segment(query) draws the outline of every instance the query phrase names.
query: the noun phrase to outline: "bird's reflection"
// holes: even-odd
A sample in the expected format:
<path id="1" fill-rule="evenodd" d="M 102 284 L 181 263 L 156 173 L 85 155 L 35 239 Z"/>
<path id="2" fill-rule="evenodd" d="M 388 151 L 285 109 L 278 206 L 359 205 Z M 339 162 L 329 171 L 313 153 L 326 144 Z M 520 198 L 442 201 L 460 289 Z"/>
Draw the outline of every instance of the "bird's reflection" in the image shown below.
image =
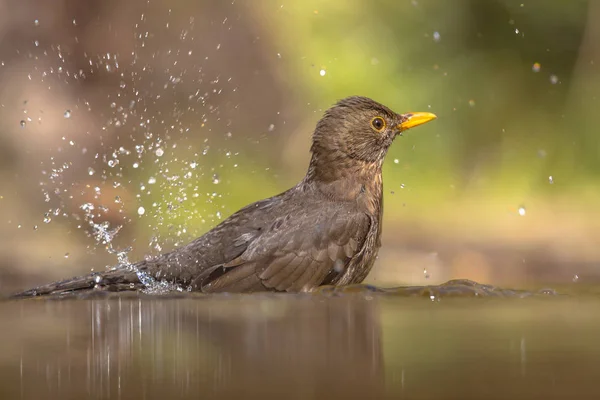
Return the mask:
<path id="1" fill-rule="evenodd" d="M 360 296 L 325 297 L 307 296 L 240 295 L 209 298 L 171 299 L 118 298 L 89 300 L 14 302 L 6 318 L 13 328 L 12 348 L 0 357 L 0 377 L 13 377 L 0 390 L 1 398 L 65 398 L 69 397 L 116 398 L 227 398 L 260 396 L 264 398 L 376 398 L 383 394 L 383 369 L 379 315 L 377 301 Z"/>

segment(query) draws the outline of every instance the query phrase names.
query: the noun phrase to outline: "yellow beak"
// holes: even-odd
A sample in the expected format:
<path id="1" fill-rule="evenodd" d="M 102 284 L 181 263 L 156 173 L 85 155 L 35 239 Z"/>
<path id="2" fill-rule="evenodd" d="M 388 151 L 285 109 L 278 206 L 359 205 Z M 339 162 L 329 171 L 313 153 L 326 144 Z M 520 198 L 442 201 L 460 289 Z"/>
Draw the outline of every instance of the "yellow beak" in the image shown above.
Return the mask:
<path id="1" fill-rule="evenodd" d="M 402 131 L 418 126 L 433 120 L 437 118 L 436 114 L 425 112 L 415 112 L 413 113 L 407 113 L 403 115 L 406 119 L 406 120 L 398 125 L 398 128 Z"/>

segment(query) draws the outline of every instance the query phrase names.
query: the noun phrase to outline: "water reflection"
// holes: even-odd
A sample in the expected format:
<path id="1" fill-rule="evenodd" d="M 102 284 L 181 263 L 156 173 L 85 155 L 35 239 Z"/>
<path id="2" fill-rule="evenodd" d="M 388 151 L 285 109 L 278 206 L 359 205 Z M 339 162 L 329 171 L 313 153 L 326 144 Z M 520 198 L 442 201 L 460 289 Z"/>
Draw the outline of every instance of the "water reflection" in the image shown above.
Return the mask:
<path id="1" fill-rule="evenodd" d="M 519 298 L 450 298 L 408 297 L 366 291 L 311 295 L 247 295 L 204 297 L 182 295 L 178 298 L 111 296 L 93 299 L 0 301 L 0 399 L 107 398 L 120 399 L 205 398 L 322 399 L 345 398 L 491 399 L 522 398 L 599 398 L 600 322 L 598 297 L 555 296 Z"/>
<path id="2" fill-rule="evenodd" d="M 130 299 L 35 301 L 2 304 L 3 320 L 14 329 L 4 333 L 0 376 L 5 383 L 0 389 L 0 398 L 80 398 L 85 397 L 110 398 L 226 398 L 252 395 L 270 398 L 327 398 L 341 396 L 377 397 L 383 393 L 383 368 L 377 303 L 373 301 L 352 301 L 351 297 L 322 299 L 307 296 L 290 301 L 282 301 L 272 296 L 233 296 L 229 298 L 169 300 Z"/>

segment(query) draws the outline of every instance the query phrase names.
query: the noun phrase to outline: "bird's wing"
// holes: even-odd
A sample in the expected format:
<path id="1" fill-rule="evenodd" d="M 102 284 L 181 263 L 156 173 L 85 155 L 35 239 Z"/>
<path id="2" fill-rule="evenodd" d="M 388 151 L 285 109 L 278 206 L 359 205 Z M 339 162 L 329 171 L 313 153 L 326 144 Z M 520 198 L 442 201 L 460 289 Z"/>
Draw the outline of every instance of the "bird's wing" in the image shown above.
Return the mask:
<path id="1" fill-rule="evenodd" d="M 307 210 L 302 206 L 285 215 L 277 218 L 268 226 L 263 227 L 261 234 L 252 241 L 241 255 L 226 263 L 196 284 L 205 292 L 234 292 L 259 290 L 296 291 L 309 290 L 323 283 L 331 282 L 339 275 L 343 273 L 350 260 L 361 250 L 372 223 L 370 217 L 366 214 L 335 203 L 330 205 Z"/>

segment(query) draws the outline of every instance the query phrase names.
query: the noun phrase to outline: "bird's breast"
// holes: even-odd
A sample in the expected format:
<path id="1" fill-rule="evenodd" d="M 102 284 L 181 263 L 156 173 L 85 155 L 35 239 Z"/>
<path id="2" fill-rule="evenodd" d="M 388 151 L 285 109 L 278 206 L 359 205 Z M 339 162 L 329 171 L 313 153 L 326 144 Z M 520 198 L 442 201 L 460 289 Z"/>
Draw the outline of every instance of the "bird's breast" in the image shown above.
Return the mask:
<path id="1" fill-rule="evenodd" d="M 369 180 L 364 181 L 361 185 L 361 187 L 356 197 L 356 200 L 359 208 L 370 215 L 378 215 L 381 211 L 383 187 L 382 186 L 382 180 L 381 173 L 373 177 Z"/>

